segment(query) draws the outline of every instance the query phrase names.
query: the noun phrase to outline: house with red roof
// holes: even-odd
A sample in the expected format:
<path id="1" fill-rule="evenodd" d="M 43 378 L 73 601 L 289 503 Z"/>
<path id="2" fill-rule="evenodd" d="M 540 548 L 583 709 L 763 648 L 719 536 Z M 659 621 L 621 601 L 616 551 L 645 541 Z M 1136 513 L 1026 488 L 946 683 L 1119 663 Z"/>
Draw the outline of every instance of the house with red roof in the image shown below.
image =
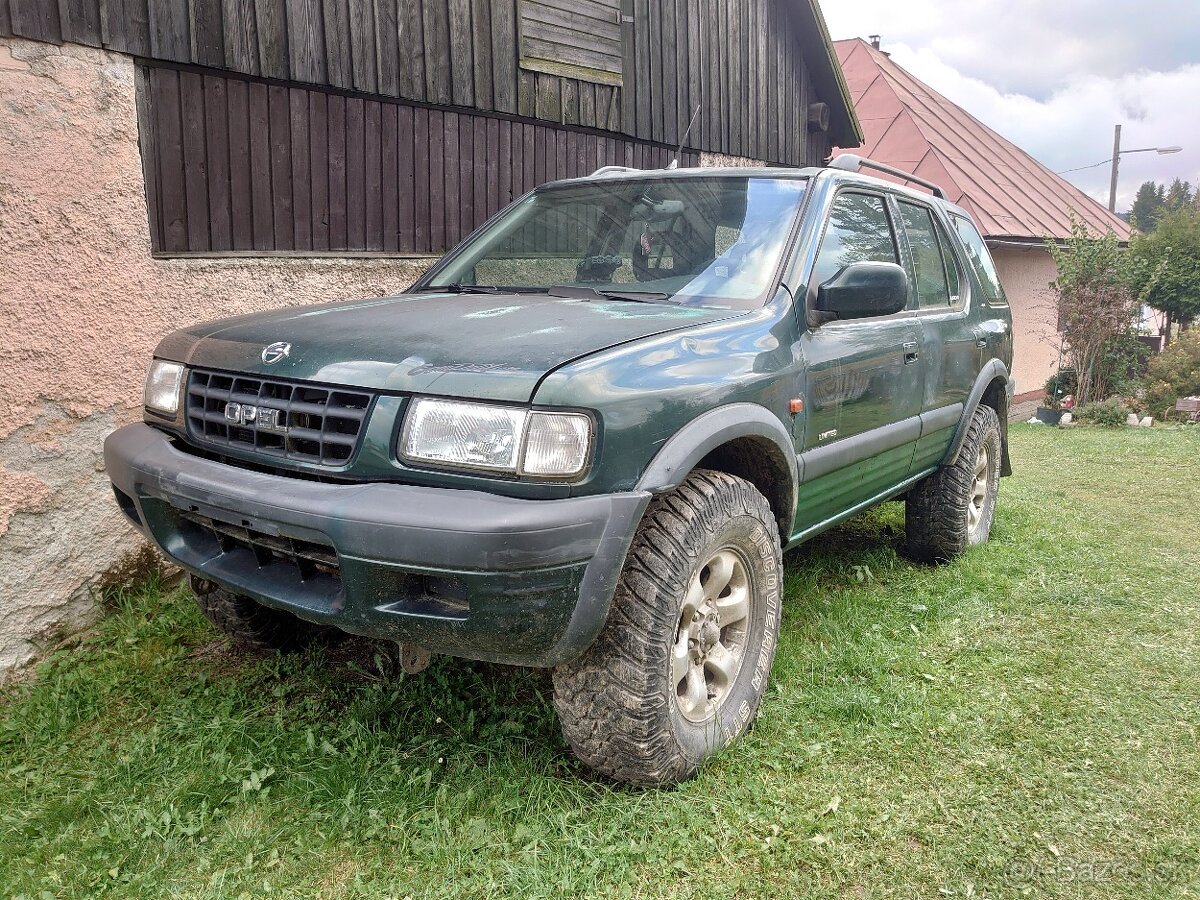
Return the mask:
<path id="1" fill-rule="evenodd" d="M 1061 344 L 1054 298 L 1048 287 L 1057 274 L 1045 241 L 1069 238 L 1072 215 L 1100 235 L 1111 230 L 1123 241 L 1129 239 L 1129 226 L 1106 208 L 895 63 L 886 52 L 859 38 L 834 43 L 866 139 L 855 153 L 913 173 L 941 185 L 950 200 L 972 213 L 996 262 L 1012 310 L 1014 333 L 1014 372 L 1018 395 L 1040 396 L 1044 382 L 1057 368 Z"/>

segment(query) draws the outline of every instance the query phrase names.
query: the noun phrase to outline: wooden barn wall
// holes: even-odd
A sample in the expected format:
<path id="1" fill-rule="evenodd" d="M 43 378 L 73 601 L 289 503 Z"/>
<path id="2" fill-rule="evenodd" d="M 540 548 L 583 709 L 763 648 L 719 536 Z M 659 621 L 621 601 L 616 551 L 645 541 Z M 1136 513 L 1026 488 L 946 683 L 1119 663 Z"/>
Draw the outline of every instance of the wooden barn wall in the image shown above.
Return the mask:
<path id="1" fill-rule="evenodd" d="M 812 82 L 795 29 L 788 20 L 789 0 L 625 0 L 637 23 L 630 29 L 622 98 L 622 131 L 644 138 L 678 145 L 697 106 L 700 110 L 686 144 L 700 149 L 787 165 L 820 165 L 829 152 L 827 135 L 807 131 L 807 106 L 818 99 L 834 102 L 837 98 L 818 98 L 813 95 Z"/>
<path id="2" fill-rule="evenodd" d="M 0 32 L 43 41 L 81 43 L 152 59 L 467 109 L 477 109 L 623 133 L 641 140 L 677 144 L 696 105 L 702 110 L 687 144 L 693 148 L 792 165 L 818 164 L 828 150 L 826 136 L 807 132 L 805 111 L 814 97 L 798 37 L 786 9 L 796 0 L 622 0 L 622 12 L 633 19 L 622 27 L 623 85 L 606 85 L 518 67 L 518 0 L 0 0 Z"/>
<path id="3" fill-rule="evenodd" d="M 139 67 L 138 102 L 153 250 L 167 254 L 227 252 L 367 252 L 437 255 L 455 244 L 510 201 L 544 181 L 587 174 L 604 164 L 663 167 L 672 151 L 617 137 L 498 117 L 418 106 L 399 101 L 166 66 L 143 66 Z M 682 165 L 698 165 L 697 153 L 686 152 Z"/>

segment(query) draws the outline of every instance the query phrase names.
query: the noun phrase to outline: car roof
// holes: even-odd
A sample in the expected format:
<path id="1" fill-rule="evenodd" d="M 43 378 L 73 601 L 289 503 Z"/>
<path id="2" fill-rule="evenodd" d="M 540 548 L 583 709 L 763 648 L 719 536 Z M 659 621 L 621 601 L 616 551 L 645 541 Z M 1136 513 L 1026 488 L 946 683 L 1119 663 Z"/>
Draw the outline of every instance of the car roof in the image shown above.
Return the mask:
<path id="1" fill-rule="evenodd" d="M 842 184 L 859 185 L 873 189 L 884 189 L 971 219 L 967 211 L 945 199 L 937 197 L 927 190 L 918 189 L 863 173 L 827 167 L 716 166 L 712 167 L 692 167 L 668 169 L 639 169 L 620 166 L 606 166 L 589 175 L 549 182 L 538 188 L 585 184 L 594 184 L 599 181 L 669 180 L 694 178 L 739 177 L 781 179 L 800 179 L 831 178 Z"/>

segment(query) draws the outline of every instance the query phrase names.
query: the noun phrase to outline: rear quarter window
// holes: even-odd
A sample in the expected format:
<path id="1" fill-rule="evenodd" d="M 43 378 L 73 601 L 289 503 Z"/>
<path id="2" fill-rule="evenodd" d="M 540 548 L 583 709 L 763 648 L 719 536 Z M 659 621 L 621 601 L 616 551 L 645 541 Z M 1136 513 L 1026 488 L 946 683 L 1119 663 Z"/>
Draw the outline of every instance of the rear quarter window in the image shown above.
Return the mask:
<path id="1" fill-rule="evenodd" d="M 959 215 L 952 215 L 951 219 L 966 248 L 968 260 L 978 278 L 984 293 L 992 304 L 1007 304 L 1006 298 L 993 260 L 980 233 L 969 219 Z"/>

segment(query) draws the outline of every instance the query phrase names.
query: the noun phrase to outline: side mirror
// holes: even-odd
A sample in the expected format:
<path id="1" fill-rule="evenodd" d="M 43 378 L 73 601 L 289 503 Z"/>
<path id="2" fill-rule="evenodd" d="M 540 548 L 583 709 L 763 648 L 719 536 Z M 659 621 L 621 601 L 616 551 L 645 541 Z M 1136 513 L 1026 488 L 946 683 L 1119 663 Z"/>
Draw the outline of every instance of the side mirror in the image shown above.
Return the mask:
<path id="1" fill-rule="evenodd" d="M 818 288 L 815 309 L 819 323 L 836 319 L 851 319 L 891 315 L 905 309 L 908 299 L 908 279 L 905 270 L 895 263 L 863 261 L 845 267 Z"/>

